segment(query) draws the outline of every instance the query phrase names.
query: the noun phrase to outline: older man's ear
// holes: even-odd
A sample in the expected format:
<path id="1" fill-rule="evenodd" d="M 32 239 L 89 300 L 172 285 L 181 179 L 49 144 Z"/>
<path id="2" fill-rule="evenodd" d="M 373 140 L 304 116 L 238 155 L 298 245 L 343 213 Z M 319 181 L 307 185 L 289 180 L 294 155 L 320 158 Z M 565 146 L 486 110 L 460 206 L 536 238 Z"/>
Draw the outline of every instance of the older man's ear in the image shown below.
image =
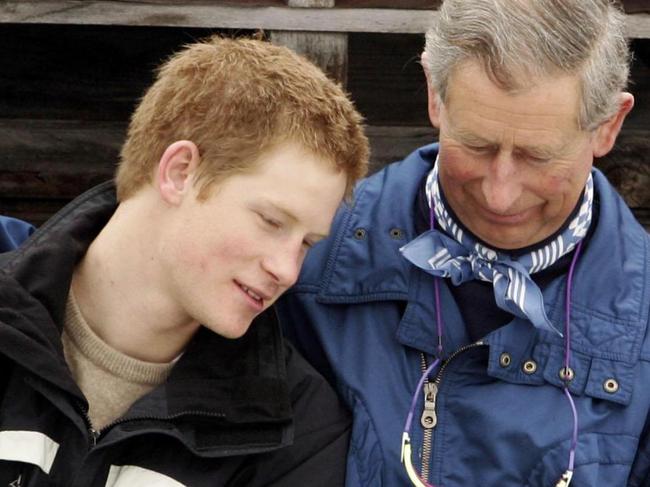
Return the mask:
<path id="1" fill-rule="evenodd" d="M 442 102 L 438 92 L 433 86 L 431 80 L 431 76 L 428 70 L 428 56 L 426 52 L 423 52 L 421 56 L 421 63 L 426 80 L 427 85 L 428 107 L 428 113 L 431 123 L 435 128 L 439 129 L 440 125 L 440 110 Z"/>
<path id="2" fill-rule="evenodd" d="M 617 112 L 610 118 L 604 122 L 595 130 L 592 144 L 594 157 L 600 157 L 604 156 L 611 151 L 621 130 L 623 122 L 628 114 L 634 106 L 634 95 L 624 92 L 619 94 L 619 102 Z"/>

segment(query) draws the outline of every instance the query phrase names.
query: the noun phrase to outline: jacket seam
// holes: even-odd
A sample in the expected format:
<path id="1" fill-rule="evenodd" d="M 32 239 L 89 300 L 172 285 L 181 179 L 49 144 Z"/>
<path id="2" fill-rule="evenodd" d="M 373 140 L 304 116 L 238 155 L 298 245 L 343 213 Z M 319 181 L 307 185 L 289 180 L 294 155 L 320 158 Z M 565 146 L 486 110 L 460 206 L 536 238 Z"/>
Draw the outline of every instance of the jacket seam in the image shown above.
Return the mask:
<path id="1" fill-rule="evenodd" d="M 356 393 L 353 388 L 344 383 L 339 383 L 340 387 L 344 389 L 346 394 L 351 396 L 356 400 L 353 402 L 358 402 L 363 408 L 366 416 L 369 422 L 372 426 L 374 435 L 377 436 L 377 427 L 372 416 L 369 412 L 369 410 L 362 396 L 357 394 Z M 383 449 L 381 441 L 377 441 L 376 445 L 380 452 L 382 463 L 380 477 L 383 477 L 383 471 L 385 464 L 385 453 Z M 354 448 L 355 452 L 360 451 L 350 440 L 350 449 Z M 357 472 L 360 478 L 363 478 L 367 482 L 366 478 L 363 477 L 357 466 Z"/>
<path id="2" fill-rule="evenodd" d="M 358 187 L 357 194 L 355 194 L 352 206 L 344 207 L 344 214 L 340 226 L 340 230 L 336 236 L 336 238 L 328 254 L 328 258 L 323 279 L 320 284 L 320 288 L 324 291 L 329 286 L 338 255 L 346 233 L 357 205 L 365 193 L 368 182 L 368 179 L 362 181 Z"/>
<path id="3" fill-rule="evenodd" d="M 572 309 L 578 311 L 585 316 L 598 318 L 609 321 L 615 324 L 631 327 L 638 328 L 638 325 L 643 322 L 642 317 L 638 316 L 632 319 L 623 319 L 598 311 L 592 310 L 577 303 L 571 303 Z"/>

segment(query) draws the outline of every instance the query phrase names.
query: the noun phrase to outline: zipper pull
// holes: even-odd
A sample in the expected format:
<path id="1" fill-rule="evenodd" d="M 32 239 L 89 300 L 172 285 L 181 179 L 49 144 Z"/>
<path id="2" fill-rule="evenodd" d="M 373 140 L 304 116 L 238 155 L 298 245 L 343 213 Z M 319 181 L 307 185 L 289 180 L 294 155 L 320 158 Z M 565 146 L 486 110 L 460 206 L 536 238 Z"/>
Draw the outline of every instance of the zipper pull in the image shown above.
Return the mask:
<path id="1" fill-rule="evenodd" d="M 22 474 L 20 474 L 18 478 L 8 484 L 8 487 L 22 487 Z"/>
<path id="2" fill-rule="evenodd" d="M 569 487 L 570 484 L 572 479 L 573 474 L 573 470 L 566 470 L 556 484 L 556 487 Z"/>
<path id="3" fill-rule="evenodd" d="M 421 423 L 424 429 L 430 429 L 436 426 L 437 422 L 437 418 L 435 410 L 436 402 L 436 398 L 438 391 L 437 385 L 433 382 L 428 382 L 424 384 L 424 409 L 421 418 Z"/>
<path id="4" fill-rule="evenodd" d="M 91 426 L 88 430 L 90 435 L 92 445 L 90 446 L 94 448 L 97 444 L 98 439 L 101 433 L 92 427 Z"/>

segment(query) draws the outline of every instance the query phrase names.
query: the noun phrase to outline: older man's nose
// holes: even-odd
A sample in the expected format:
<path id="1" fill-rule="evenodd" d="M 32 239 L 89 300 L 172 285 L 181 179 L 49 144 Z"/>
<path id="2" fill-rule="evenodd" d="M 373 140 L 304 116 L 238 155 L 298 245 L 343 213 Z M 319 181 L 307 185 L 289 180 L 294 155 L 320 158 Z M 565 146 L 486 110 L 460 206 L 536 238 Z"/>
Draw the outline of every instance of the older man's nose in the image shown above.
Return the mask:
<path id="1" fill-rule="evenodd" d="M 494 157 L 482 182 L 481 188 L 488 208 L 492 212 L 503 215 L 511 213 L 516 202 L 521 196 L 522 188 L 520 177 L 516 162 L 512 158 L 512 154 L 501 152 Z"/>

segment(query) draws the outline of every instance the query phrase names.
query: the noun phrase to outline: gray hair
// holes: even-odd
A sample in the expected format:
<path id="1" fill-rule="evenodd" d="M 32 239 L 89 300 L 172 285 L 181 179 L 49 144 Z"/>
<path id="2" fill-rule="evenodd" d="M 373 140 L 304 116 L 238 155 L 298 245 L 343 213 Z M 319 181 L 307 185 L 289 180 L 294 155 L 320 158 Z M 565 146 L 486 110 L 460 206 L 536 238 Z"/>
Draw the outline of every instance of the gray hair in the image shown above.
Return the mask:
<path id="1" fill-rule="evenodd" d="M 582 102 L 579 124 L 583 128 L 591 131 L 618 111 L 618 95 L 627 85 L 631 56 L 624 32 L 625 16 L 613 0 L 445 0 L 439 12 L 438 22 L 427 32 L 425 51 L 429 54 L 426 68 L 431 76 L 431 82 L 441 98 L 445 102 L 448 81 L 452 71 L 464 61 L 475 60 L 480 62 L 491 80 L 498 86 L 510 92 L 534 86 L 536 79 L 562 75 L 578 75 L 581 79 Z"/>

